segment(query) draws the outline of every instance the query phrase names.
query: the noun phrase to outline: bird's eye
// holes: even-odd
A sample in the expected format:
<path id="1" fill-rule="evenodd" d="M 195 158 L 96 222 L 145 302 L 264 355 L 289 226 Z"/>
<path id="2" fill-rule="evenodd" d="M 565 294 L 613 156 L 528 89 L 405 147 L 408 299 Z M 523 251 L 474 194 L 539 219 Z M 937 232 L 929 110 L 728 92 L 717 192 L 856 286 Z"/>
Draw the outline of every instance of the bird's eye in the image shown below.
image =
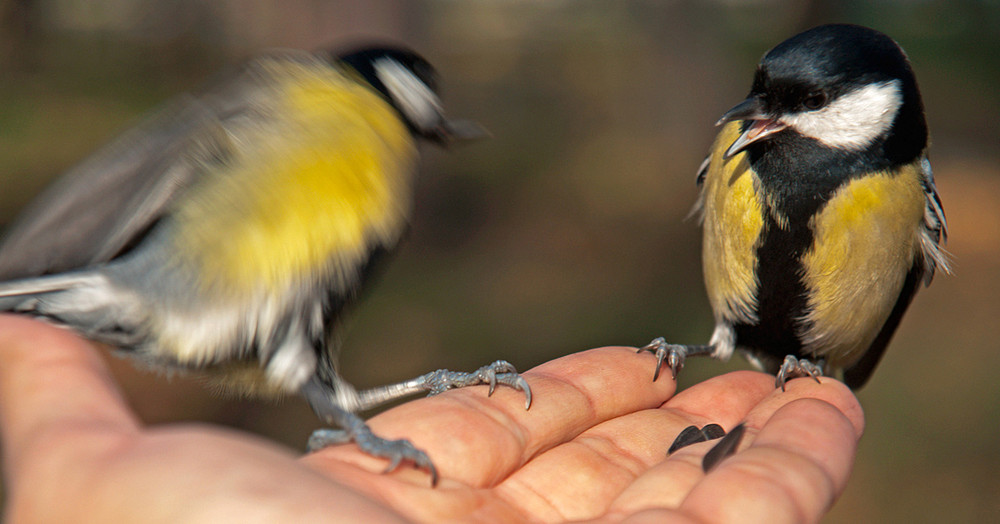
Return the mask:
<path id="1" fill-rule="evenodd" d="M 809 95 L 808 97 L 804 99 L 802 103 L 805 108 L 809 110 L 816 110 L 821 108 L 825 106 L 828 100 L 826 94 L 822 92 L 818 92 Z"/>

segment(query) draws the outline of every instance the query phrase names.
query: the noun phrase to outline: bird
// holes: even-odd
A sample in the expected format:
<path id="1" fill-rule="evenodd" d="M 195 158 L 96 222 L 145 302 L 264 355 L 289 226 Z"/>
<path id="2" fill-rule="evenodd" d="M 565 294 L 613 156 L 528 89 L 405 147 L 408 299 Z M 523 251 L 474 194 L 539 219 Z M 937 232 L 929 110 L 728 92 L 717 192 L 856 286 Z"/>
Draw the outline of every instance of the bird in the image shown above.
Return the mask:
<path id="1" fill-rule="evenodd" d="M 665 360 L 675 376 L 687 357 L 706 354 L 726 361 L 737 349 L 759 368 L 776 375 L 776 387 L 784 388 L 790 378 L 838 375 L 854 390 L 868 382 L 920 285 L 929 285 L 937 270 L 950 274 L 950 257 L 943 246 L 947 239 L 947 223 L 928 158 L 928 129 L 918 85 L 907 55 L 892 38 L 874 29 L 852 24 L 829 24 L 809 29 L 784 41 L 766 53 L 757 65 L 749 96 L 718 119 L 719 132 L 696 176 L 701 193 L 692 213 L 699 216 L 703 230 L 702 257 L 705 286 L 714 318 L 714 330 L 707 345 L 671 344 L 661 336 L 639 350 L 653 352 L 657 359 L 654 382 Z"/>
<path id="2" fill-rule="evenodd" d="M 510 363 L 500 360 L 469 374 L 439 370 L 402 383 L 359 391 L 337 372 L 338 339 L 345 310 L 354 303 L 373 269 L 393 251 L 408 228 L 418 157 L 418 140 L 442 146 L 487 136 L 485 129 L 472 121 L 447 119 L 438 93 L 437 74 L 428 61 L 406 46 L 374 44 L 337 51 L 271 50 L 221 74 L 199 90 L 179 97 L 66 173 L 25 208 L 0 241 L 0 310 L 38 317 L 114 347 L 143 366 L 164 370 L 193 370 L 208 373 L 227 391 L 265 396 L 295 394 L 303 396 L 324 423 L 338 427 L 318 430 L 309 439 L 309 450 L 352 441 L 369 454 L 390 460 L 389 471 L 405 460 L 429 471 L 435 484 L 438 473 L 429 457 L 406 440 L 386 440 L 373 434 L 358 413 L 417 392 L 436 393 L 473 384 L 506 385 L 523 392 L 530 407 L 531 389 Z"/>

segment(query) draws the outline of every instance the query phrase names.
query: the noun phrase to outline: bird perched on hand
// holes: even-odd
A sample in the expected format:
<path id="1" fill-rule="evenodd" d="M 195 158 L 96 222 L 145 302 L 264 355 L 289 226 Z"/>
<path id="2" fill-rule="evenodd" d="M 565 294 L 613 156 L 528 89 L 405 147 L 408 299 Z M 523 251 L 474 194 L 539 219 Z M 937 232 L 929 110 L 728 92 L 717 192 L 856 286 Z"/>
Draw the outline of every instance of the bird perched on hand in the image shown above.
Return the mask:
<path id="1" fill-rule="evenodd" d="M 708 354 L 725 360 L 738 348 L 760 367 L 775 373 L 778 387 L 791 377 L 843 370 L 843 380 L 852 388 L 861 387 L 873 372 L 920 284 L 929 284 L 937 270 L 949 271 L 947 256 L 941 246 L 948 232 L 927 156 L 928 131 L 918 87 L 908 59 L 899 45 L 881 32 L 855 25 L 824 25 L 794 36 L 769 51 L 758 65 L 749 96 L 719 119 L 721 130 L 696 178 L 702 194 L 696 209 L 703 221 L 703 273 L 716 324 L 708 345 L 675 345 L 658 338 L 642 349 L 656 353 L 659 369 L 665 359 L 675 375 L 687 356 Z"/>
<path id="2" fill-rule="evenodd" d="M 7 231 L 0 252 L 0 310 L 31 314 L 74 329 L 91 339 L 116 346 L 140 362 L 158 368 L 215 371 L 228 388 L 251 393 L 300 393 L 326 422 L 343 429 L 316 432 L 310 447 L 354 440 L 367 453 L 391 459 L 393 468 L 405 459 L 436 472 L 427 456 L 406 441 L 387 441 L 374 436 L 356 413 L 421 390 L 432 393 L 476 383 L 504 384 L 531 394 L 527 384 L 507 362 L 499 361 L 474 373 L 432 372 L 414 381 L 358 392 L 337 373 L 336 333 L 343 308 L 354 301 L 373 263 L 395 247 L 408 224 L 419 138 L 441 145 L 483 136 L 484 130 L 472 122 L 446 120 L 436 88 L 435 72 L 427 61 L 405 48 L 372 47 L 341 55 L 282 50 L 257 57 L 200 92 L 180 98 L 71 171 L 39 197 Z"/>

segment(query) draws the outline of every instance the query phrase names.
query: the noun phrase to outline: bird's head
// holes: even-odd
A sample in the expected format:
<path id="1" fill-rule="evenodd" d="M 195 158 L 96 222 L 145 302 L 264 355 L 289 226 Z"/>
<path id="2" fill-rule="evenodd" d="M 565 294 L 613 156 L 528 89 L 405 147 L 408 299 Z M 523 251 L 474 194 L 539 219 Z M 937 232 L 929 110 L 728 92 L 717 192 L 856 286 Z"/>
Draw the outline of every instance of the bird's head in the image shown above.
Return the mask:
<path id="1" fill-rule="evenodd" d="M 927 145 L 927 130 L 917 84 L 905 53 L 891 38 L 875 30 L 855 25 L 836 24 L 817 27 L 790 38 L 766 53 L 757 68 L 749 96 L 722 116 L 717 125 L 735 121 L 743 121 L 742 133 L 724 154 L 728 158 L 744 150 L 780 140 L 781 136 L 794 133 L 816 141 L 822 147 L 858 152 L 880 146 L 893 163 L 905 163 L 917 157 Z"/>
<path id="2" fill-rule="evenodd" d="M 438 92 L 436 72 L 429 62 L 414 52 L 398 47 L 369 47 L 336 56 L 335 61 L 345 64 L 353 69 L 394 107 L 415 135 L 441 145 L 447 145 L 457 141 L 471 140 L 488 137 L 488 132 L 477 123 L 466 120 L 450 120 L 446 118 Z"/>

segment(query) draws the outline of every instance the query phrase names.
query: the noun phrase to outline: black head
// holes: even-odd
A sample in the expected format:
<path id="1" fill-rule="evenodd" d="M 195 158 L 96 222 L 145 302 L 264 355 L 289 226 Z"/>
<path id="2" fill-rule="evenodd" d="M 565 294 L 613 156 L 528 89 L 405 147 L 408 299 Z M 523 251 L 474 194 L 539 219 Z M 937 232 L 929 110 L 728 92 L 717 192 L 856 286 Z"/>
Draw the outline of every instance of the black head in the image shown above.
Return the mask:
<path id="1" fill-rule="evenodd" d="M 927 130 L 917 83 L 905 53 L 892 39 L 880 32 L 862 26 L 836 24 L 817 27 L 790 38 L 768 52 L 757 67 L 751 92 L 747 99 L 724 115 L 720 121 L 749 120 L 746 131 L 727 153 L 731 156 L 753 144 L 779 140 L 790 133 L 796 133 L 831 149 L 860 152 L 876 148 L 894 164 L 909 162 L 922 153 L 927 143 Z"/>
<path id="2" fill-rule="evenodd" d="M 370 84 L 391 100 L 391 96 L 382 80 L 376 71 L 374 64 L 380 60 L 385 59 L 392 60 L 411 72 L 417 79 L 431 90 L 434 94 L 438 94 L 437 74 L 432 65 L 422 57 L 411 50 L 395 47 L 368 47 L 335 56 L 335 60 L 349 65 L 356 71 Z"/>
<path id="3" fill-rule="evenodd" d="M 477 124 L 467 121 L 453 121 L 445 118 L 438 92 L 437 75 L 431 64 L 413 51 L 396 47 L 368 47 L 334 57 L 335 61 L 348 65 L 385 98 L 395 109 L 414 134 L 440 144 L 445 144 L 457 140 L 480 138 L 485 136 L 485 131 Z"/>

